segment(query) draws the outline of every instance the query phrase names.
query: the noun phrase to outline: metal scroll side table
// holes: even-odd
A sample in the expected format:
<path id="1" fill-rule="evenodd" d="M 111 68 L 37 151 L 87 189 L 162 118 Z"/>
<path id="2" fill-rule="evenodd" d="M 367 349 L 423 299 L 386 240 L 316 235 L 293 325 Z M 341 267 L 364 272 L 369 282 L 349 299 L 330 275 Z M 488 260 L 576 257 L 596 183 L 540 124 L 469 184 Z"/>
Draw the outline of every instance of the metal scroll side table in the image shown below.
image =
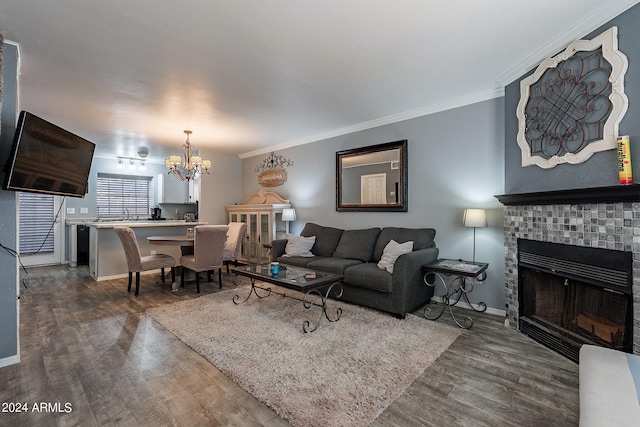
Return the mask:
<path id="1" fill-rule="evenodd" d="M 463 298 L 472 309 L 477 312 L 484 312 L 488 308 L 483 301 L 478 304 L 479 308 L 474 307 L 469 300 L 468 295 L 473 291 L 475 283 L 484 281 L 486 278 L 486 270 L 489 264 L 485 263 L 447 259 L 439 259 L 431 263 L 422 266 L 423 280 L 427 286 L 435 287 L 437 280 L 441 283 L 444 289 L 443 301 L 441 309 L 436 315 L 432 315 L 430 306 L 424 309 L 424 317 L 430 320 L 436 320 L 441 317 L 446 307 L 455 323 L 461 328 L 465 329 L 469 329 L 473 326 L 473 322 L 471 318 L 467 316 L 462 324 L 455 316 L 451 307 L 455 306 Z M 444 276 L 454 276 L 448 283 Z"/>

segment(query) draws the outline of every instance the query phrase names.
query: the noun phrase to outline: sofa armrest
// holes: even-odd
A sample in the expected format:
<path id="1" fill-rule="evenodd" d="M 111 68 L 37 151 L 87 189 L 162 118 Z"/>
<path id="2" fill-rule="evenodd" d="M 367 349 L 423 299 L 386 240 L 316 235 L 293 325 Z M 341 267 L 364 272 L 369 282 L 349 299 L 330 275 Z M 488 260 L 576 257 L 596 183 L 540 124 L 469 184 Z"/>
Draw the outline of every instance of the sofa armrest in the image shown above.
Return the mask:
<path id="1" fill-rule="evenodd" d="M 394 265 L 394 271 L 392 276 L 393 296 L 393 304 L 400 314 L 404 317 L 406 313 L 422 305 L 430 300 L 434 292 L 434 288 L 430 287 L 423 283 L 422 273 L 421 269 L 423 265 L 429 263 L 438 259 L 439 249 L 436 247 L 430 247 L 405 254 L 398 257 Z"/>
<path id="2" fill-rule="evenodd" d="M 617 350 L 587 344 L 582 346 L 579 353 L 579 404 L 580 410 L 579 423 L 580 427 L 602 426 L 606 425 L 617 426 L 640 426 L 640 412 L 638 404 L 638 390 L 634 378 L 637 374 L 637 369 L 640 364 L 640 356 L 625 353 Z"/>
<path id="3" fill-rule="evenodd" d="M 287 239 L 279 239 L 277 240 L 273 240 L 271 243 L 271 261 L 275 261 L 281 256 L 285 254 L 285 251 L 286 245 L 288 241 Z"/>

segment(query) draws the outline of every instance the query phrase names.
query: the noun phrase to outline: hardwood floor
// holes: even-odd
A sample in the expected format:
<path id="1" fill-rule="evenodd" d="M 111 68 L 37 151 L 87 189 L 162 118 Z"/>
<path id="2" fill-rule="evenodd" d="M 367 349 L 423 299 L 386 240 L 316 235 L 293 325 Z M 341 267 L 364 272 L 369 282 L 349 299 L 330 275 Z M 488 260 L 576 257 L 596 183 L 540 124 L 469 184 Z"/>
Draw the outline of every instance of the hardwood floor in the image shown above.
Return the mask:
<path id="1" fill-rule="evenodd" d="M 22 294 L 20 315 L 21 363 L 0 369 L 0 426 L 31 426 L 173 425 L 180 426 L 276 426 L 289 424 L 235 384 L 213 366 L 144 314 L 147 308 L 197 297 L 194 283 L 172 294 L 169 284 L 155 284 L 155 276 L 142 276 L 140 294 L 137 298 L 126 292 L 126 279 L 94 282 L 88 274 L 87 268 L 56 267 L 29 268 Z M 576 426 L 578 422 L 578 368 L 576 364 L 536 343 L 518 332 L 504 327 L 502 318 L 485 314 L 470 313 L 475 326 L 460 336 L 372 425 L 377 426 Z M 9 403 L 27 403 L 29 413 L 1 412 Z M 203 283 L 201 295 L 218 291 L 218 285 Z M 223 274 L 223 289 L 234 287 L 231 275 Z M 33 404 L 49 403 L 49 411 L 33 412 Z M 454 324 L 446 312 L 439 321 Z M 455 311 L 467 315 L 466 309 Z"/>

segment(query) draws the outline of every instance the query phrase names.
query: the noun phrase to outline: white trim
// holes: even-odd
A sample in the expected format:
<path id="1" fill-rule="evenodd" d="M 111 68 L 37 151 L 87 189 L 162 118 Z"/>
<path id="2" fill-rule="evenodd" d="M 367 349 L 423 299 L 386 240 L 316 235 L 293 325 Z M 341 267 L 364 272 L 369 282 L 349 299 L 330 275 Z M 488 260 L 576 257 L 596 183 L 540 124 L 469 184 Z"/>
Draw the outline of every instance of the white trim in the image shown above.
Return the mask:
<path id="1" fill-rule="evenodd" d="M 543 60 L 533 74 L 523 79 L 520 83 L 521 95 L 516 111 L 518 122 L 517 142 L 520 147 L 522 156 L 522 166 L 536 165 L 544 169 L 548 169 L 564 163 L 575 164 L 582 163 L 589 159 L 595 153 L 616 148 L 616 141 L 618 134 L 618 127 L 628 108 L 628 99 L 624 91 L 624 77 L 628 68 L 628 58 L 618 50 L 618 42 L 617 27 L 613 26 L 591 40 L 578 40 L 568 46 L 564 51 L 553 57 Z M 555 68 L 564 61 L 572 57 L 576 52 L 585 51 L 593 51 L 599 48 L 602 49 L 603 58 L 611 64 L 612 70 L 609 77 L 612 92 L 609 96 L 611 103 L 612 109 L 604 125 L 603 136 L 601 140 L 591 142 L 578 152 L 574 153 L 569 152 L 561 156 L 554 155 L 549 159 L 532 154 L 530 146 L 526 138 L 526 110 L 530 94 L 530 86 L 536 83 L 548 69 Z"/>
<path id="2" fill-rule="evenodd" d="M 238 155 L 239 159 L 244 159 L 260 155 L 268 154 L 271 152 L 319 141 L 381 126 L 449 110 L 460 107 L 504 96 L 504 87 L 493 88 L 423 107 L 357 124 L 338 129 L 324 133 L 314 135 L 296 140 L 287 142 Z"/>
<path id="3" fill-rule="evenodd" d="M 546 58 L 561 50 L 570 43 L 585 36 L 640 2 L 640 0 L 613 0 L 602 3 L 600 7 L 582 20 L 570 27 L 558 37 L 554 40 L 538 49 L 508 70 L 495 79 L 500 85 L 505 86 L 515 81 L 534 68 Z"/>
<path id="4" fill-rule="evenodd" d="M 12 356 L 0 359 L 0 368 L 6 367 L 11 365 L 18 364 L 21 362 L 19 354 L 18 355 Z"/>

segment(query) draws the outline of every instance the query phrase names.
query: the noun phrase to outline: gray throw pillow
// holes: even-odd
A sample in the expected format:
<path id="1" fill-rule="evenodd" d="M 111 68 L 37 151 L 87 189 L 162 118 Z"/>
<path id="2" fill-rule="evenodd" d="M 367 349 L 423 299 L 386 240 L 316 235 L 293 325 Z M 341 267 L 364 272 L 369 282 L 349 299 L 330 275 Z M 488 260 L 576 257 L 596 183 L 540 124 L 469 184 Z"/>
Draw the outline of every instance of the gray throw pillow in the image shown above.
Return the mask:
<path id="1" fill-rule="evenodd" d="M 313 223 L 307 223 L 300 234 L 302 236 L 307 237 L 316 236 L 316 241 L 311 251 L 316 256 L 328 257 L 332 256 L 339 242 L 344 230 L 335 228 L 323 226 Z"/>
<path id="2" fill-rule="evenodd" d="M 403 243 L 409 241 L 414 241 L 413 250 L 416 251 L 434 246 L 434 239 L 436 234 L 436 230 L 432 228 L 412 228 L 386 227 L 381 230 L 378 240 L 376 243 L 373 255 L 373 260 L 377 262 L 381 259 L 385 247 L 392 239 L 399 243 Z"/>
<path id="3" fill-rule="evenodd" d="M 292 257 L 296 256 L 301 257 L 313 257 L 314 255 L 310 251 L 315 242 L 316 238 L 315 236 L 307 237 L 302 236 L 298 236 L 287 234 L 287 238 L 288 240 L 285 249 L 285 253 L 282 257 Z"/>

